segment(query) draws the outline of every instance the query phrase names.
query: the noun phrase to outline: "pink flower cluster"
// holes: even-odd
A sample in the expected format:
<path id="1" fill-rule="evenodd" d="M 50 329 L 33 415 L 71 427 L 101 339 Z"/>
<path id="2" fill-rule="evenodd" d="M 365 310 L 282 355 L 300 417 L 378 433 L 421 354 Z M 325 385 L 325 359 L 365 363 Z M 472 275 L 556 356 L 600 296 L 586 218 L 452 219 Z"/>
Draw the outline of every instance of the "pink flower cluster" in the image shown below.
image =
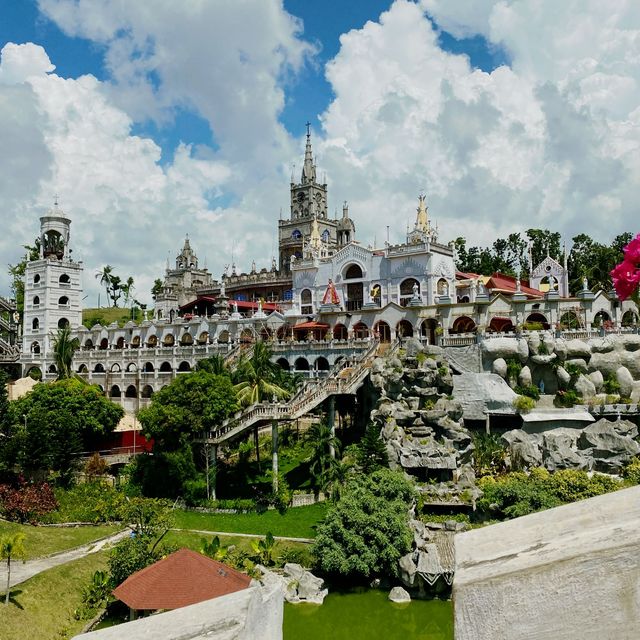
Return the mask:
<path id="1" fill-rule="evenodd" d="M 624 260 L 619 264 L 610 272 L 616 292 L 621 301 L 628 299 L 640 285 L 640 233 L 624 248 Z"/>

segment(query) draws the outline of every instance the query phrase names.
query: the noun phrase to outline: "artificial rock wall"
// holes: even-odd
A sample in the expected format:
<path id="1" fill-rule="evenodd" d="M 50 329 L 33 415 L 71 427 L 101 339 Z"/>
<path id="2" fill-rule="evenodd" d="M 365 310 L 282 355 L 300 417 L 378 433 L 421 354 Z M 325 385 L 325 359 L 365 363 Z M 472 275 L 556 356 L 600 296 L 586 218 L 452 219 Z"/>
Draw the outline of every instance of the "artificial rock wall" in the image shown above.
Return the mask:
<path id="1" fill-rule="evenodd" d="M 456 566 L 453 592 L 456 640 L 638 640 L 640 625 L 640 487 L 634 487 L 456 535 Z"/>

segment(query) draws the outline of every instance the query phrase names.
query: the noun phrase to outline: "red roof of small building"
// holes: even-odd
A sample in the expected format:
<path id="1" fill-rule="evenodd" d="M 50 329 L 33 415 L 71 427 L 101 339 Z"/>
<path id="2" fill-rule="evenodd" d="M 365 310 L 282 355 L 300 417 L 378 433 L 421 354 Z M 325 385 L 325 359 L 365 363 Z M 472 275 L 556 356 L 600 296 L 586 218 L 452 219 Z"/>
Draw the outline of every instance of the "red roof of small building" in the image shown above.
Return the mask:
<path id="1" fill-rule="evenodd" d="M 468 272 L 456 271 L 456 278 L 459 279 L 475 279 L 483 277 L 479 274 L 477 274 L 470 272 Z"/>
<path id="2" fill-rule="evenodd" d="M 493 293 L 504 293 L 508 295 L 516 292 L 516 277 L 498 273 L 493 273 L 485 285 L 486 289 Z M 521 283 L 521 291 L 528 296 L 535 297 L 543 297 L 545 293 Z"/>
<path id="3" fill-rule="evenodd" d="M 328 324 L 314 321 L 307 321 L 309 322 L 304 322 L 293 327 L 294 330 L 317 329 L 326 329 L 330 328 Z"/>
<path id="4" fill-rule="evenodd" d="M 251 584 L 251 578 L 226 565 L 186 548 L 182 548 L 163 559 L 133 574 L 113 591 L 114 596 L 131 608 L 137 610 L 172 610 L 245 589 Z"/>

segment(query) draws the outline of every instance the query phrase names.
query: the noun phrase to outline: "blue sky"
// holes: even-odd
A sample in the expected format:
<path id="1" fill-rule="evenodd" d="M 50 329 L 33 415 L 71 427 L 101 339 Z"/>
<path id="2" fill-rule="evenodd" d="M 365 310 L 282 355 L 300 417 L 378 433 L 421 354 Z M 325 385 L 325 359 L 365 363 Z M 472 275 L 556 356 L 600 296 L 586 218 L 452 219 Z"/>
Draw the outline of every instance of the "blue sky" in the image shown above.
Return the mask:
<path id="1" fill-rule="evenodd" d="M 98 290 L 91 273 L 110 263 L 124 278 L 134 274 L 142 299 L 189 234 L 201 260 L 218 276 L 233 252 L 239 271 L 270 264 L 279 211 L 288 212 L 291 166 L 300 166 L 306 120 L 313 124 L 313 146 L 320 176 L 328 176 L 330 213 L 349 203 L 358 241 L 366 245 L 383 238 L 388 224 L 392 241 L 401 241 L 415 214 L 418 193 L 425 190 L 431 218 L 438 221 L 442 243 L 465 234 L 469 244 L 490 245 L 496 237 L 533 227 L 557 230 L 568 240 L 583 231 L 604 242 L 624 231 L 636 231 L 640 176 L 640 78 L 635 60 L 640 56 L 640 3 L 577 0 L 522 2 L 515 0 L 277 0 L 209 1 L 0 0 L 0 222 L 7 231 L 0 239 L 0 257 L 5 264 L 18 260 L 22 244 L 33 242 L 39 217 L 57 192 L 72 221 L 74 254 L 86 262 L 88 291 Z M 7 291 L 8 278 L 0 271 L 0 294 Z"/>

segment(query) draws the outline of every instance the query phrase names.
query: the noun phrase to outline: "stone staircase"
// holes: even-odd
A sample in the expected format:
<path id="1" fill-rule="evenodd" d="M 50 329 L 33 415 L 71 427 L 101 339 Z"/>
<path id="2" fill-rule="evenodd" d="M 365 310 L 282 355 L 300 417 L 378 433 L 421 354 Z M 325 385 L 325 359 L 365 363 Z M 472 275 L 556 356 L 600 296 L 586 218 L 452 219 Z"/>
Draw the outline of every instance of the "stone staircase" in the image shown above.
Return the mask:
<path id="1" fill-rule="evenodd" d="M 458 373 L 480 373 L 483 371 L 480 351 L 478 344 L 475 344 L 459 347 L 443 347 L 444 355 L 451 367 Z"/>
<path id="2" fill-rule="evenodd" d="M 374 359 L 379 356 L 382 348 L 388 352 L 389 346 L 373 342 L 370 348 L 358 357 L 355 362 L 341 362 L 332 369 L 327 377 L 307 382 L 300 391 L 286 403 L 265 403 L 254 405 L 228 419 L 217 429 L 211 432 L 208 439 L 212 444 L 217 445 L 235 439 L 248 430 L 262 423 L 267 423 L 271 421 L 294 420 L 308 413 L 332 395 L 353 394 L 368 376 Z"/>

